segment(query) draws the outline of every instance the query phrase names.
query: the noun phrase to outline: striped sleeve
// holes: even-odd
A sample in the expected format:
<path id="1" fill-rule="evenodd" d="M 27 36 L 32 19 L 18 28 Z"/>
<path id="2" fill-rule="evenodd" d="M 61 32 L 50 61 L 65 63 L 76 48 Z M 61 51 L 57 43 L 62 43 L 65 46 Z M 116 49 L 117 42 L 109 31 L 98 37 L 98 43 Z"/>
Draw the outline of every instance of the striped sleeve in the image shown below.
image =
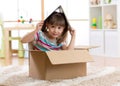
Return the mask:
<path id="1" fill-rule="evenodd" d="M 42 33 L 43 32 L 39 31 L 37 32 L 36 32 L 34 36 L 34 40 L 39 40 L 39 36 L 40 38 Z"/>

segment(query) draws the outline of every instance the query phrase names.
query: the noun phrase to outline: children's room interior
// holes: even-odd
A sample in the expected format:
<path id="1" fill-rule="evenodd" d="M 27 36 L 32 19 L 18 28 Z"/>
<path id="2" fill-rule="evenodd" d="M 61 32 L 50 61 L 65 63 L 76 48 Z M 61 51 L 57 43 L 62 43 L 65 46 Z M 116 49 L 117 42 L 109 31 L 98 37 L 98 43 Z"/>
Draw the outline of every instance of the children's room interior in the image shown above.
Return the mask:
<path id="1" fill-rule="evenodd" d="M 0 3 L 0 86 L 120 86 L 120 0 L 2 0 Z"/>

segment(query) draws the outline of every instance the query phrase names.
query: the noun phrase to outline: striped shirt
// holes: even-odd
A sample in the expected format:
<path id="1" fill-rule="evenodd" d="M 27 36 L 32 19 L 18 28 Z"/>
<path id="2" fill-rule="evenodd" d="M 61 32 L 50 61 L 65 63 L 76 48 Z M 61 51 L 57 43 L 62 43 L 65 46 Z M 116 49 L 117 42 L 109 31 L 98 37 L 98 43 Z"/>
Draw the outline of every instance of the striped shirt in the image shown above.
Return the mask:
<path id="1" fill-rule="evenodd" d="M 62 43 L 58 45 L 55 44 L 57 43 L 53 43 L 47 39 L 45 34 L 40 30 L 35 34 L 34 38 L 35 42 L 34 43 L 34 49 L 44 51 L 56 50 L 60 50 L 63 45 Z"/>

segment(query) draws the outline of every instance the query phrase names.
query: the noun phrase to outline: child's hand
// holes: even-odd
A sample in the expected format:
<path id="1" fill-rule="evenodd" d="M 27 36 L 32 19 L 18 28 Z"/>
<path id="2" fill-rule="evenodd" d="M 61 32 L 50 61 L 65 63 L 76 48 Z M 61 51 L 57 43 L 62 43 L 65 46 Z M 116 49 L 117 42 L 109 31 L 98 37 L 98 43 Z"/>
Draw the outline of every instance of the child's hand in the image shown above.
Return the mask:
<path id="1" fill-rule="evenodd" d="M 69 31 L 71 36 L 73 37 L 74 35 L 75 37 L 75 33 L 76 34 L 74 29 L 72 27 Z"/>
<path id="2" fill-rule="evenodd" d="M 37 31 L 41 30 L 44 22 L 43 20 L 39 22 L 36 26 L 36 31 Z"/>

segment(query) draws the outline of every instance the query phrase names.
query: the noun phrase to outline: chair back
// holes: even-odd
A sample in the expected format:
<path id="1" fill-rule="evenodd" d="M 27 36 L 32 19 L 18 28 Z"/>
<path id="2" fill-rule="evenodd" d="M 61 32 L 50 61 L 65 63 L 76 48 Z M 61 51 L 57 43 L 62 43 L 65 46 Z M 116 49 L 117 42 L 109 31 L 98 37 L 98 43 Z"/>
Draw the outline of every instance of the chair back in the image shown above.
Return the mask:
<path id="1" fill-rule="evenodd" d="M 5 41 L 4 36 L 4 32 L 3 28 L 4 30 L 3 23 L 3 19 L 1 13 L 0 15 L 0 57 L 4 57 L 5 55 L 5 50 L 4 45 Z"/>
<path id="2" fill-rule="evenodd" d="M 0 37 L 3 37 L 4 32 L 3 31 L 3 19 L 1 13 L 0 16 L 0 33 L 2 36 Z"/>

